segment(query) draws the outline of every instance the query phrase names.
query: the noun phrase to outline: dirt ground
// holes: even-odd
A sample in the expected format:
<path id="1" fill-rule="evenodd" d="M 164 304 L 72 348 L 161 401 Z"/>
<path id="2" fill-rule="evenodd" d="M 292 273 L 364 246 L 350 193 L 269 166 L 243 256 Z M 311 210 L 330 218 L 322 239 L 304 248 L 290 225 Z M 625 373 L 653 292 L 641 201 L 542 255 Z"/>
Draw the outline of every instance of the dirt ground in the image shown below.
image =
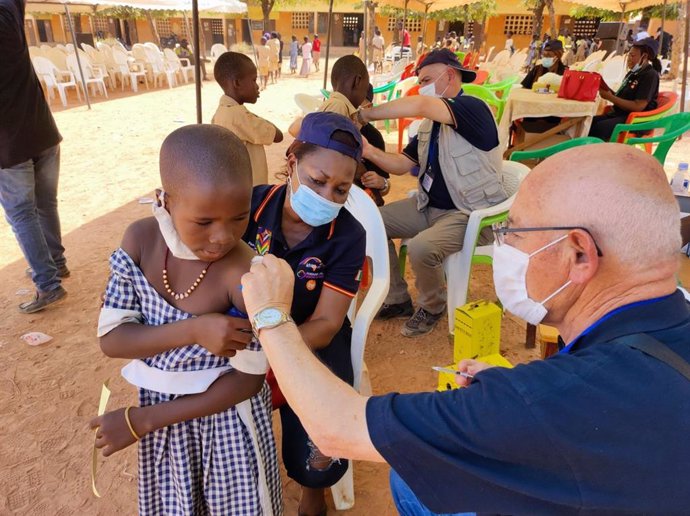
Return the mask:
<path id="1" fill-rule="evenodd" d="M 93 435 L 86 424 L 96 413 L 101 384 L 108 378 L 113 394 L 108 408 L 136 403 L 135 390 L 118 375 L 125 361 L 103 357 L 95 336 L 100 294 L 107 279 L 109 254 L 118 246 L 122 233 L 130 222 L 149 215 L 151 209 L 136 202 L 159 185 L 157 157 L 161 140 L 176 127 L 195 122 L 193 85 L 113 95 L 106 103 L 97 98 L 90 112 L 73 98 L 66 110 L 54 102 L 55 118 L 63 136 L 60 192 L 59 196 L 65 246 L 72 276 L 63 283 L 70 295 L 62 304 L 37 315 L 20 315 L 15 308 L 33 287 L 24 273 L 25 264 L 9 226 L 0 221 L 0 360 L 3 365 L 0 376 L 0 514 L 45 515 L 130 515 L 136 513 L 136 452 L 134 446 L 99 463 L 98 485 L 103 498 L 97 500 L 91 492 L 90 466 Z M 412 340 L 399 337 L 400 321 L 373 323 L 365 353 L 375 393 L 432 390 L 437 380 L 430 367 L 452 362 L 452 347 L 447 339 L 445 319 L 431 335 Z M 388 466 L 360 462 L 355 464 L 356 505 L 347 515 L 395 515 L 387 483 Z M 270 86 L 252 109 L 284 129 L 299 112 L 292 99 L 297 92 L 318 93 L 322 79 L 315 77 L 306 79 L 285 76 L 277 86 Z M 508 315 L 502 325 L 504 355 L 515 364 L 537 358 L 538 351 L 524 349 L 524 324 Z M 494 299 L 490 269 L 477 266 L 472 281 L 470 299 Z M 210 121 L 221 91 L 214 82 L 203 83 L 203 120 Z M 286 515 L 295 514 L 300 489 L 283 475 Z M 269 167 L 275 172 L 281 168 L 289 139 L 268 149 Z M 55 338 L 39 348 L 26 345 L 19 337 L 28 331 L 41 331 Z M 415 185 L 413 177 L 395 178 L 389 200 L 401 198 Z M 673 150 L 669 161 L 689 155 L 687 142 Z M 396 134 L 390 133 L 389 142 L 397 141 Z"/>

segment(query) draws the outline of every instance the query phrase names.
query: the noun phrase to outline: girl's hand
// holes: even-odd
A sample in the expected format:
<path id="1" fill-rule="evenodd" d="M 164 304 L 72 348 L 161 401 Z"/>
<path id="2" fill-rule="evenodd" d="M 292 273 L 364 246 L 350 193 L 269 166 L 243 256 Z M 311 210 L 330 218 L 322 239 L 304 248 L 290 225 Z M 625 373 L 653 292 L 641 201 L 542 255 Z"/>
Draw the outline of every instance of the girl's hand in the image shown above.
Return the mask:
<path id="1" fill-rule="evenodd" d="M 221 314 L 205 314 L 194 319 L 194 341 L 216 356 L 222 356 L 231 357 L 235 355 L 236 351 L 245 349 L 252 339 L 251 324 L 247 319 L 232 317 Z"/>
<path id="2" fill-rule="evenodd" d="M 362 174 L 361 179 L 362 184 L 367 188 L 381 190 L 385 187 L 385 182 L 383 177 L 372 171 L 367 171 L 366 173 Z"/>
<path id="3" fill-rule="evenodd" d="M 99 449 L 103 449 L 103 456 L 107 457 L 127 447 L 136 442 L 136 440 L 130 431 L 125 419 L 125 409 L 123 408 L 114 411 L 108 412 L 91 420 L 88 426 L 92 429 L 97 429 L 95 447 Z M 140 409 L 136 407 L 132 407 L 129 412 L 130 420 L 139 437 L 143 437 L 144 433 L 141 427 L 143 426 L 136 416 L 137 413 Z"/>

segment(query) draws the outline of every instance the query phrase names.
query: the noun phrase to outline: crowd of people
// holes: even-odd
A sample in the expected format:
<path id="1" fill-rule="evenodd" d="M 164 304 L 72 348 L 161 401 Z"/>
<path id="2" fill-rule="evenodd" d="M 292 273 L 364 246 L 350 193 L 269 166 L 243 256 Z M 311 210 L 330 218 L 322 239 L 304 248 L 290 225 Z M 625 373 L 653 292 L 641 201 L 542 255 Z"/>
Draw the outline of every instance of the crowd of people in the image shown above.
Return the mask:
<path id="1" fill-rule="evenodd" d="M 463 86 L 476 78 L 448 47 L 430 51 L 417 65 L 420 94 L 373 106 L 368 68 L 355 55 L 338 59 L 331 73 L 332 94 L 319 111 L 295 120 L 279 183 L 269 184 L 264 146 L 284 139 L 276 125 L 248 111 L 269 79 L 279 80 L 280 37 L 265 34 L 258 66 L 244 54 L 226 52 L 215 62 L 214 77 L 224 92 L 211 124 L 179 127 L 164 139 L 159 154 L 160 187 L 156 192 L 152 215 L 129 225 L 112 256 L 97 332 L 104 355 L 130 360 L 121 373 L 138 390 L 139 406 L 116 409 L 92 420 L 97 446 L 107 456 L 137 443 L 139 514 L 282 515 L 284 506 L 271 411 L 279 408 L 282 427 L 282 460 L 288 475 L 302 487 L 298 515 L 326 515 L 325 490 L 344 476 L 350 458 L 389 463 L 391 490 L 398 511 L 404 516 L 491 513 L 514 514 L 683 514 L 690 505 L 690 441 L 690 308 L 676 282 L 680 236 L 679 210 L 660 163 L 640 150 L 617 144 L 579 147 L 547 159 L 528 174 L 514 200 L 507 223 L 494 227 L 494 285 L 503 307 L 532 324 L 547 323 L 558 328 L 562 341 L 558 355 L 508 370 L 466 359 L 457 365 L 459 389 L 445 392 L 364 396 L 354 391 L 348 309 L 358 290 L 365 257 L 365 229 L 344 206 L 353 185 L 361 185 L 379 205 L 390 247 L 391 288 L 379 318 L 406 318 L 400 333 L 409 338 L 432 332 L 446 308 L 442 259 L 460 249 L 470 212 L 505 201 L 498 130 L 489 107 L 479 99 L 463 94 Z M 56 204 L 60 136 L 31 65 L 24 33 L 24 1 L 0 0 L 0 44 L 11 80 L 0 78 L 0 201 L 28 261 L 38 294 L 19 310 L 33 314 L 66 296 L 60 280 L 69 274 L 63 255 Z M 401 153 L 388 153 L 373 120 L 421 117 L 421 128 Z M 417 197 L 384 204 L 391 177 L 405 174 L 419 166 Z M 418 293 L 415 304 L 398 269 L 393 239 L 406 238 Z M 645 38 L 631 48 L 629 84 L 649 71 L 654 46 Z M 536 76 L 556 67 L 562 42 L 546 42 Z M 305 37 L 303 59 L 321 50 Z"/>

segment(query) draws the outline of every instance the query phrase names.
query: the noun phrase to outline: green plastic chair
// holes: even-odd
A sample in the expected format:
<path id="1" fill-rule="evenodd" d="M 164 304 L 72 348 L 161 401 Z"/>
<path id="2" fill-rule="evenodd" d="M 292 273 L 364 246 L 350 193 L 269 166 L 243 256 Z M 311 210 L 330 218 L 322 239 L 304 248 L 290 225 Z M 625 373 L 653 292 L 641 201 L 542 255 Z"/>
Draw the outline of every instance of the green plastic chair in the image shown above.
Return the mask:
<path id="1" fill-rule="evenodd" d="M 457 57 L 459 62 L 462 64 L 466 56 L 466 52 L 460 51 L 458 51 L 454 53 Z"/>
<path id="2" fill-rule="evenodd" d="M 536 150 L 516 151 L 510 155 L 510 161 L 542 160 L 567 149 L 584 145 L 606 143 L 602 140 L 595 137 L 581 137 L 565 141 L 552 146 Z"/>
<path id="3" fill-rule="evenodd" d="M 685 112 L 671 115 L 655 120 L 642 123 L 628 124 L 618 124 L 614 129 L 610 141 L 615 142 L 621 133 L 631 131 L 652 131 L 662 129 L 664 130 L 663 134 L 646 137 L 630 137 L 626 138 L 625 143 L 631 145 L 646 145 L 656 143 L 657 145 L 653 155 L 659 162 L 663 166 L 668 153 L 671 147 L 676 140 L 686 132 L 690 131 L 690 112 Z"/>
<path id="4" fill-rule="evenodd" d="M 506 100 L 496 96 L 495 92 L 488 89 L 484 86 L 473 84 L 463 84 L 462 89 L 465 94 L 479 98 L 485 102 L 490 106 L 496 109 L 495 118 L 497 123 L 499 123 L 503 114 L 506 103 Z"/>
<path id="5" fill-rule="evenodd" d="M 502 99 L 506 99 L 510 90 L 511 90 L 514 84 L 518 82 L 519 76 L 515 75 L 505 79 L 499 82 L 491 84 L 488 83 L 484 84 L 484 87 L 494 92 L 496 96 Z"/>
<path id="6" fill-rule="evenodd" d="M 329 99 L 331 92 L 325 89 L 320 89 L 320 93 L 323 95 L 324 99 Z"/>
<path id="7" fill-rule="evenodd" d="M 393 93 L 397 85 L 400 81 L 399 77 L 388 83 L 375 88 L 373 88 L 373 94 L 385 94 L 385 102 L 393 101 Z M 386 133 L 390 133 L 390 120 L 386 119 L 384 122 Z"/>

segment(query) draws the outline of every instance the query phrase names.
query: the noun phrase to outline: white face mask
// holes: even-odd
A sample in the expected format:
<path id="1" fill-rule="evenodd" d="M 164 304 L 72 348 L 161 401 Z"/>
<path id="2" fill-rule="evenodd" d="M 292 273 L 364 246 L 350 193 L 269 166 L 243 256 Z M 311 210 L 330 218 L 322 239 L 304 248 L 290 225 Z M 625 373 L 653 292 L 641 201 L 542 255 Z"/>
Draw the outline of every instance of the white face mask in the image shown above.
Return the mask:
<path id="1" fill-rule="evenodd" d="M 153 214 L 158 223 L 160 231 L 169 249 L 173 256 L 179 259 L 190 260 L 200 260 L 181 240 L 176 230 L 171 216 L 165 207 L 165 192 L 161 189 L 158 198 L 160 205 L 154 201 L 153 206 Z"/>
<path id="2" fill-rule="evenodd" d="M 418 91 L 420 96 L 426 96 L 438 98 L 442 98 L 448 88 L 450 84 L 448 84 L 441 94 L 436 93 L 436 82 L 443 76 L 445 72 L 443 72 L 432 82 L 420 87 Z"/>
<path id="3" fill-rule="evenodd" d="M 568 235 L 564 235 L 530 254 L 524 252 L 508 244 L 494 245 L 493 252 L 493 275 L 496 292 L 505 309 L 531 324 L 536 325 L 540 323 L 548 313 L 544 305 L 571 284 L 570 280 L 539 303 L 530 298 L 527 291 L 526 276 L 530 258 L 539 253 L 565 239 Z"/>

